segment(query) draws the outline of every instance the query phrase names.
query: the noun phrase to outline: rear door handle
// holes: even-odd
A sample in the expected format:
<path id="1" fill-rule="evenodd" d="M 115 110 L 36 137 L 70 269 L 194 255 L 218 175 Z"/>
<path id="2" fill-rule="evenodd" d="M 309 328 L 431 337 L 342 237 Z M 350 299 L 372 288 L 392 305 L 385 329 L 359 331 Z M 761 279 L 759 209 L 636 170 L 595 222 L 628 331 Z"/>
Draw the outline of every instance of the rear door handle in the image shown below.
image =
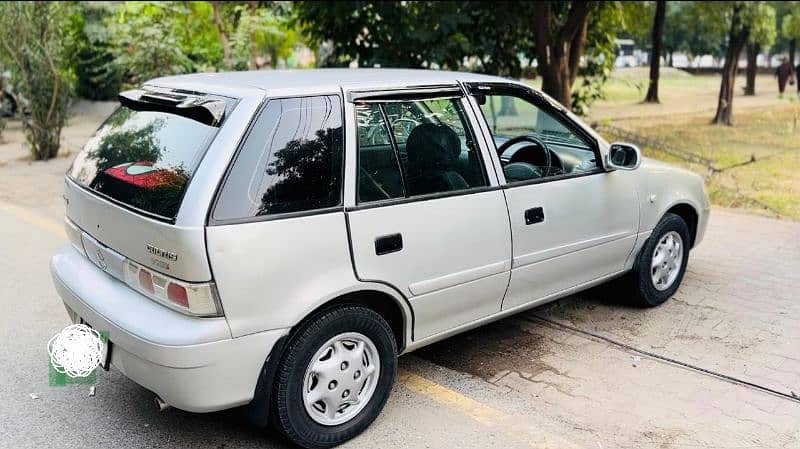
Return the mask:
<path id="1" fill-rule="evenodd" d="M 544 222 L 544 213 L 542 207 L 537 207 L 526 210 L 524 214 L 525 220 L 526 225 L 529 225 Z"/>
<path id="2" fill-rule="evenodd" d="M 375 240 L 375 249 L 376 255 L 382 255 L 400 251 L 403 247 L 402 235 L 398 233 L 393 234 L 377 237 Z"/>

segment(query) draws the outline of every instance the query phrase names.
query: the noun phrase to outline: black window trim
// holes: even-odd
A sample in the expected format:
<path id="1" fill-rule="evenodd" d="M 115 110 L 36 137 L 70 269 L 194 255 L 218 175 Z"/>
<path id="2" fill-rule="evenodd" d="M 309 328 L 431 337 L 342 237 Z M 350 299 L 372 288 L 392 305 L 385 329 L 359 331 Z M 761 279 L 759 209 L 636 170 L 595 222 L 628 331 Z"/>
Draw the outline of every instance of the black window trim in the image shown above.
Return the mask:
<path id="1" fill-rule="evenodd" d="M 471 133 L 482 169 L 484 182 L 488 185 L 468 188 L 463 190 L 440 192 L 421 195 L 409 196 L 406 189 L 405 176 L 399 157 L 399 150 L 394 137 L 393 131 L 383 108 L 383 104 L 391 101 L 377 100 L 369 101 L 355 100 L 354 105 L 362 104 L 379 103 L 384 123 L 390 135 L 390 142 L 394 150 L 399 169 L 403 180 L 404 197 L 392 198 L 367 202 L 359 202 L 358 193 L 358 179 L 360 167 L 360 162 L 358 140 L 358 124 L 356 120 L 356 157 L 355 206 L 345 207 L 346 212 L 403 204 L 419 201 L 424 201 L 491 191 L 501 190 L 503 185 L 492 186 L 487 171 L 486 163 L 478 145 L 475 125 L 466 114 L 460 115 L 467 123 Z M 457 99 L 464 108 L 469 107 L 465 92 L 458 86 L 458 96 L 439 95 L 426 98 L 420 98 L 412 96 L 395 102 L 402 102 L 449 99 Z"/>
<path id="2" fill-rule="evenodd" d="M 246 130 L 240 137 L 233 155 L 227 165 L 225 173 L 217 184 L 211 205 L 208 210 L 206 220 L 206 226 L 220 226 L 270 221 L 333 213 L 338 212 L 344 212 L 344 202 L 346 140 L 346 125 L 344 109 L 344 98 L 341 91 L 336 92 L 301 95 L 290 95 L 275 97 L 268 97 L 263 100 L 251 117 Z M 340 98 L 340 108 L 342 135 L 342 142 L 339 195 L 339 204 L 332 206 L 302 211 L 260 215 L 249 217 L 222 219 L 215 218 L 214 214 L 221 195 L 222 190 L 228 179 L 234 165 L 253 130 L 256 123 L 271 101 L 334 96 Z"/>
<path id="3" fill-rule="evenodd" d="M 344 211 L 348 212 L 396 205 L 440 199 L 444 198 L 483 193 L 493 191 L 502 190 L 503 186 L 496 185 L 496 186 L 489 185 L 485 186 L 475 187 L 464 190 L 442 192 L 420 195 L 409 197 L 401 197 L 382 200 L 373 201 L 365 203 L 359 203 L 353 206 L 346 207 Z"/>
<path id="4" fill-rule="evenodd" d="M 403 192 L 403 197 L 408 198 L 408 190 L 406 176 L 401 161 L 399 149 L 392 125 L 385 110 L 384 103 L 377 103 L 389 140 L 390 144 L 392 147 L 396 164 L 400 175 Z M 359 180 L 361 167 L 360 166 L 360 146 L 357 141 L 357 166 L 356 179 Z M 359 198 L 359 190 L 360 183 L 356 181 L 356 204 L 360 203 Z M 356 133 L 358 137 L 358 122 L 356 122 Z"/>
<path id="5" fill-rule="evenodd" d="M 352 90 L 347 93 L 347 101 L 351 103 L 385 102 L 404 102 L 412 100 L 423 100 L 453 98 L 461 97 L 465 94 L 457 83 L 452 84 L 413 86 L 382 89 Z"/>
<path id="6" fill-rule="evenodd" d="M 568 173 L 522 181 L 511 182 L 507 180 L 501 186 L 504 190 L 512 188 L 576 178 L 608 172 L 603 163 L 598 141 L 581 127 L 570 119 L 564 110 L 553 106 L 550 102 L 533 89 L 516 84 L 499 82 L 469 82 L 465 84 L 470 95 L 500 95 L 505 94 L 527 100 L 550 115 L 560 123 L 583 139 L 590 147 L 595 155 L 597 167 L 589 171 L 578 173 Z M 488 121 L 481 108 L 478 108 L 480 115 L 477 119 L 482 119 L 491 133 L 491 129 L 488 125 Z M 491 142 L 486 144 L 492 146 L 491 150 L 497 152 L 497 148 L 492 135 Z"/>

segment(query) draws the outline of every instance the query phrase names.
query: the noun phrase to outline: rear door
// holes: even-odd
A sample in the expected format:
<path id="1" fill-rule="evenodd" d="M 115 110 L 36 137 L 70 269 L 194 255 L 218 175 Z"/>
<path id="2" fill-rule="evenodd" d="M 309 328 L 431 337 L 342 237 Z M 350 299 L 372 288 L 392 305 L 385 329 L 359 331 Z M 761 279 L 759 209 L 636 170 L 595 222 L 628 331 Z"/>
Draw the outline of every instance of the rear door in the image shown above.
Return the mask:
<path id="1" fill-rule="evenodd" d="M 348 141 L 348 178 L 356 182 L 346 211 L 355 269 L 359 279 L 378 281 L 391 284 L 409 298 L 414 314 L 414 340 L 423 338 L 498 312 L 508 283 L 511 253 L 509 221 L 504 198 L 494 173 L 486 171 L 487 149 L 479 144 L 472 128 L 468 109 L 459 89 L 429 93 L 403 92 L 377 98 L 352 97 L 346 112 L 352 120 L 347 135 L 356 137 Z"/>

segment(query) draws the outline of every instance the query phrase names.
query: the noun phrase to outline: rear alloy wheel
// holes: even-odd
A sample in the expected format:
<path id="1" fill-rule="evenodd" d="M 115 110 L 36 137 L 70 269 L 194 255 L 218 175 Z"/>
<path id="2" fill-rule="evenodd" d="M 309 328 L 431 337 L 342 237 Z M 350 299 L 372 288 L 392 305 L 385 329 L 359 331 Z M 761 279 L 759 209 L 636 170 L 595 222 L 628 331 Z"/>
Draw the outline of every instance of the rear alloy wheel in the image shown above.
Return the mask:
<path id="1" fill-rule="evenodd" d="M 326 448 L 340 444 L 358 435 L 377 417 L 385 404 L 395 377 L 397 352 L 393 333 L 384 319 L 373 310 L 355 305 L 346 305 L 322 311 L 299 327 L 290 340 L 277 371 L 273 393 L 272 416 L 273 426 L 296 444 L 308 448 Z"/>
<path id="2" fill-rule="evenodd" d="M 323 345 L 311 359 L 306 370 L 303 397 L 306 411 L 313 420 L 322 425 L 333 426 L 347 422 L 354 417 L 367 405 L 374 394 L 380 374 L 380 358 L 374 343 L 367 337 L 355 331 L 336 335 Z"/>
<path id="3" fill-rule="evenodd" d="M 631 293 L 631 299 L 635 304 L 646 307 L 650 307 L 660 305 L 672 296 L 677 290 L 684 275 L 688 258 L 690 237 L 687 223 L 679 216 L 668 212 L 656 226 L 639 254 L 636 262 L 627 280 Z"/>

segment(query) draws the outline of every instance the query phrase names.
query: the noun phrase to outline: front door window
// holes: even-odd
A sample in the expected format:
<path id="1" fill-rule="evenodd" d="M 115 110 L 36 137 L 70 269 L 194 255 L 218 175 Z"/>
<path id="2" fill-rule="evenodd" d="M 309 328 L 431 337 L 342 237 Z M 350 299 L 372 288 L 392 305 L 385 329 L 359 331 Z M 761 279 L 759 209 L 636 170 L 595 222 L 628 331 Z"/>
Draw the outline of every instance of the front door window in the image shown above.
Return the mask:
<path id="1" fill-rule="evenodd" d="M 593 147 L 556 117 L 532 102 L 518 96 L 506 94 L 488 94 L 480 106 L 495 143 L 508 184 L 543 178 L 568 175 L 577 175 L 597 171 L 600 166 Z"/>

